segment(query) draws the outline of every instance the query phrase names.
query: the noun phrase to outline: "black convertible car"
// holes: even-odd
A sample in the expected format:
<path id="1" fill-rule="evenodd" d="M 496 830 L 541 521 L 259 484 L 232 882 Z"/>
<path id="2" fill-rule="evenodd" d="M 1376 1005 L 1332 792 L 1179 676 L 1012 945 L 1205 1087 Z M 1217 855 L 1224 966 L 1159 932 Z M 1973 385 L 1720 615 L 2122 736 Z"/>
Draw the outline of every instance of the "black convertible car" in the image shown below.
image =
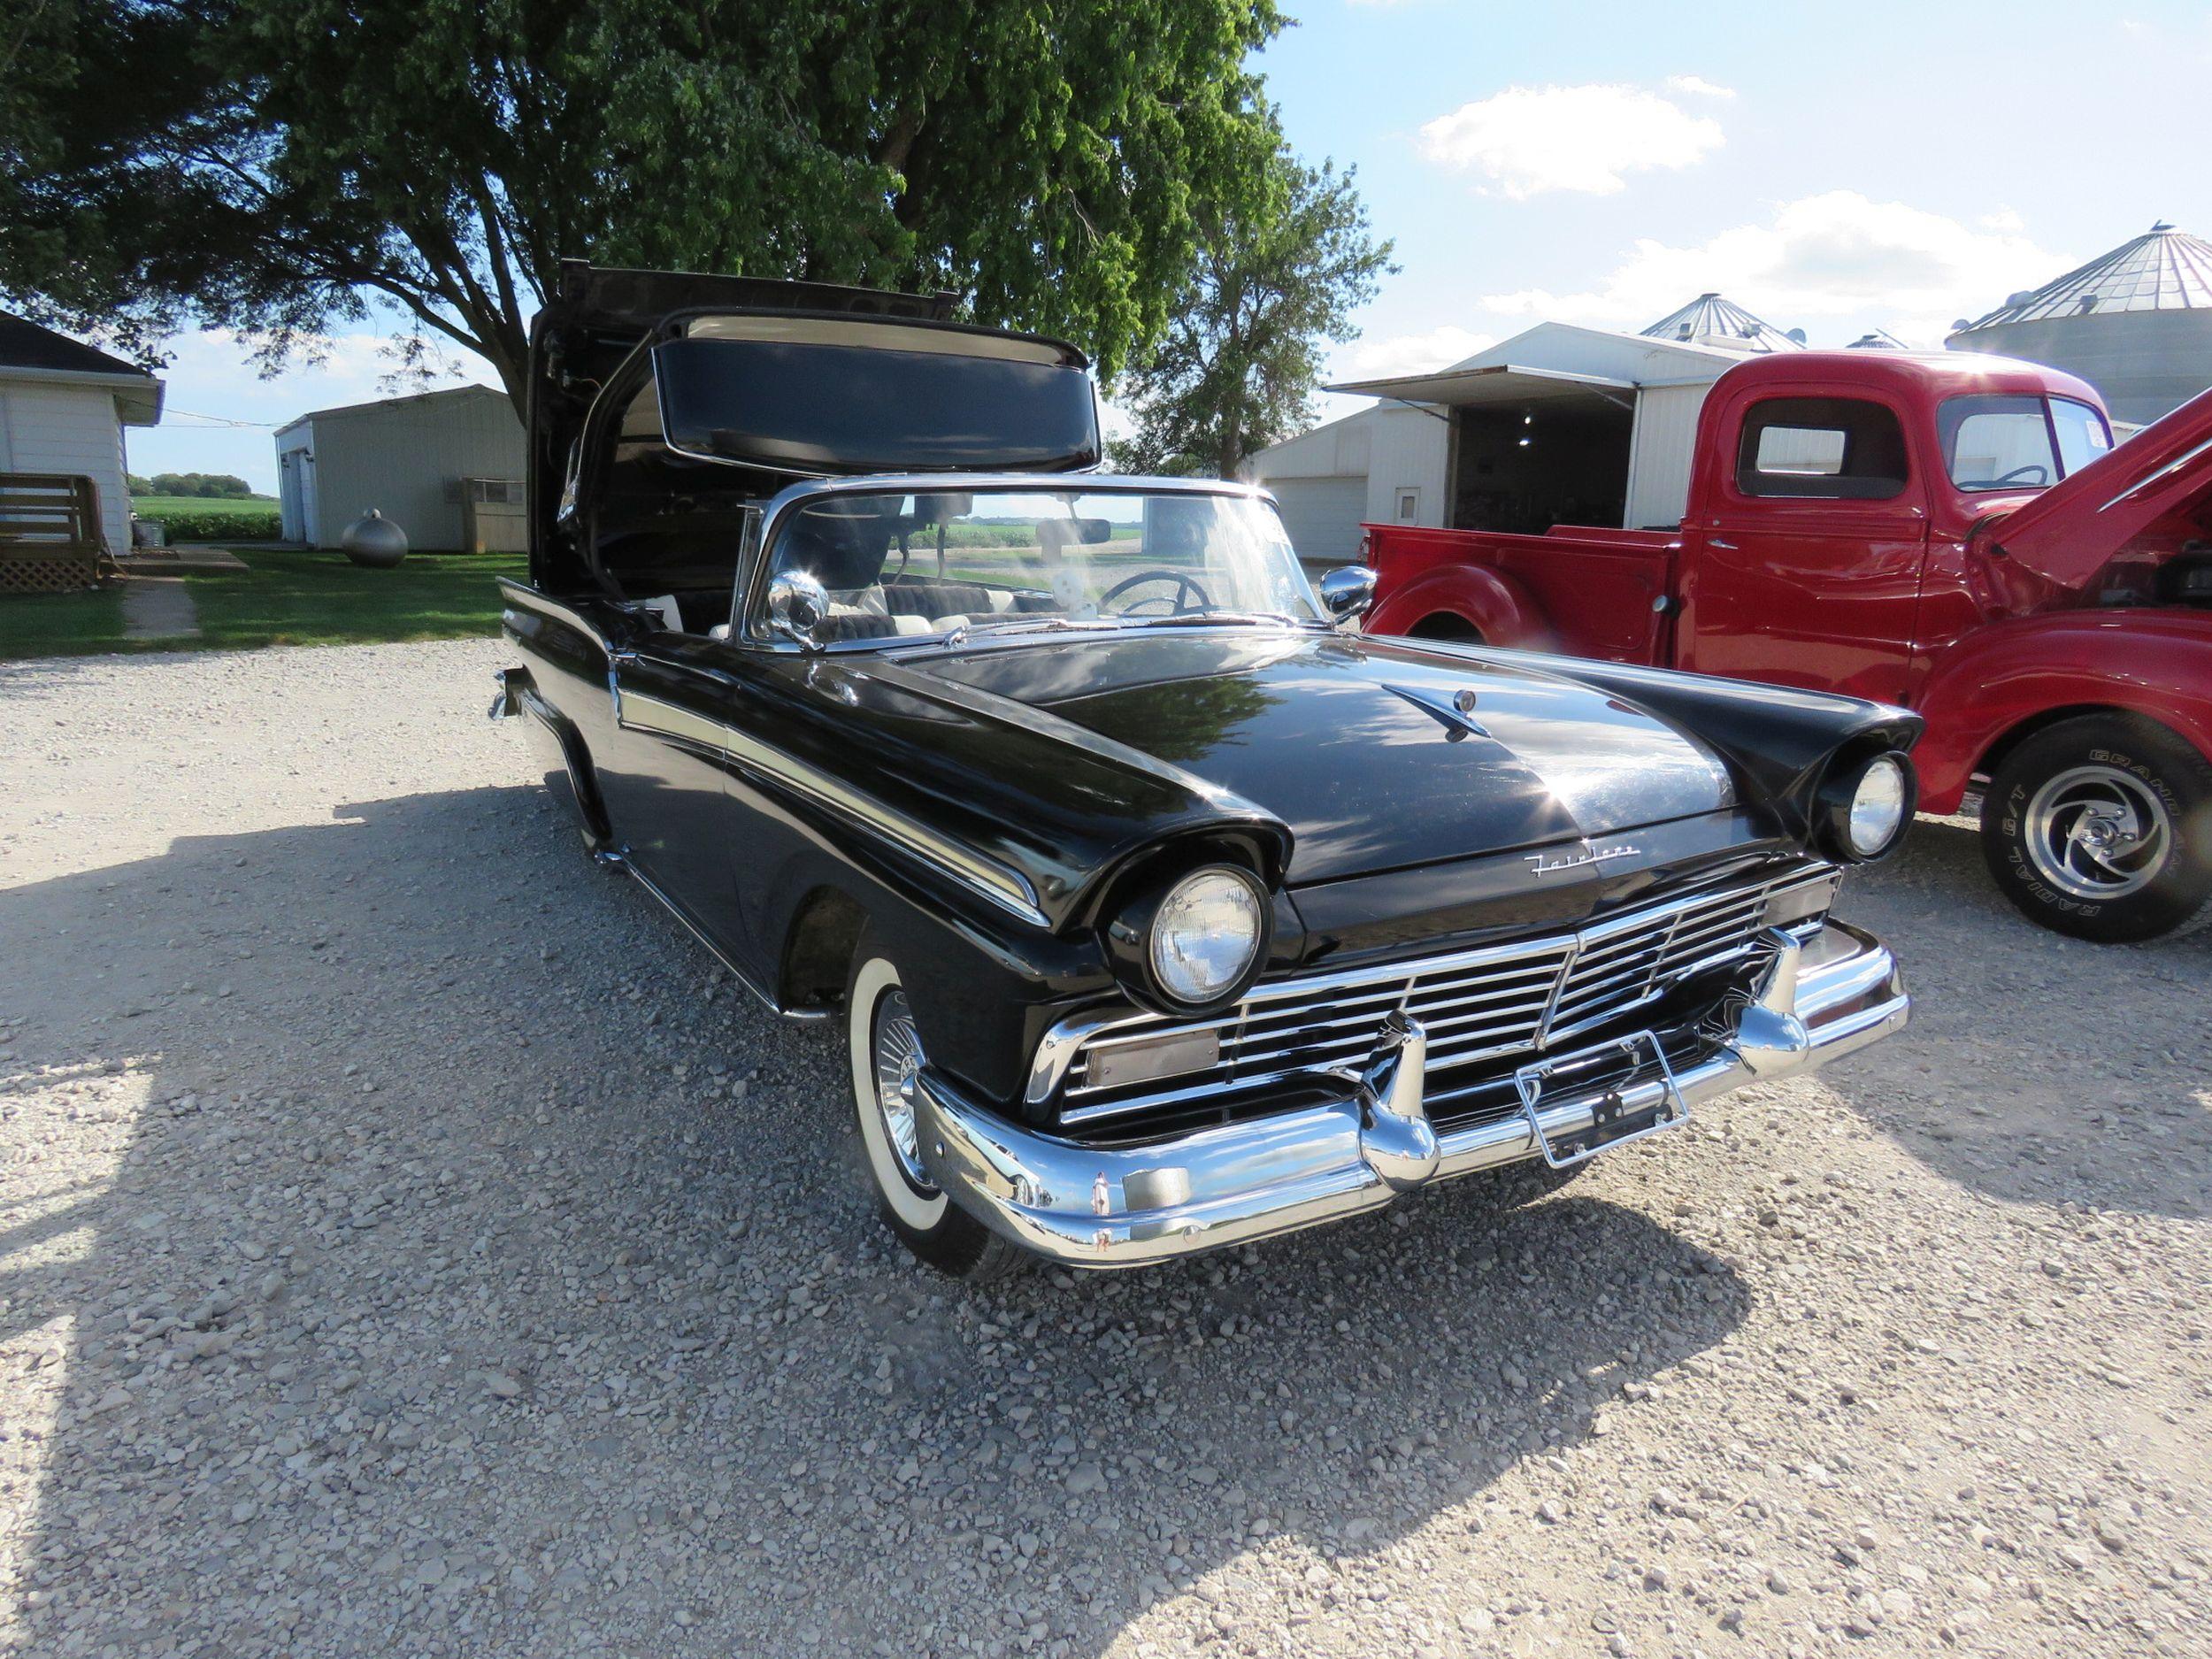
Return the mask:
<path id="1" fill-rule="evenodd" d="M 1596 1151 L 1678 1125 L 1699 1101 L 1846 1053 L 1901 1026 L 1909 1003 L 1890 952 L 1828 914 L 1844 866 L 1885 856 L 1910 820 L 1915 716 L 1864 702 L 1630 667 L 1356 634 L 1372 580 L 1356 568 L 1310 587 L 1266 494 L 1238 483 L 1101 475 L 1095 403 L 1083 357 L 1061 342 L 956 324 L 945 298 L 571 265 L 533 333 L 529 582 L 506 585 L 504 629 L 524 662 L 503 672 L 495 712 L 526 716 L 597 856 L 633 872 L 772 1008 L 794 1019 L 843 1021 L 864 1162 L 890 1224 L 922 1259 L 978 1278 L 1037 1255 L 1094 1267 L 1139 1263 L 1286 1232 L 1374 1207 L 1428 1181 L 1529 1160 L 1563 1178 Z"/>

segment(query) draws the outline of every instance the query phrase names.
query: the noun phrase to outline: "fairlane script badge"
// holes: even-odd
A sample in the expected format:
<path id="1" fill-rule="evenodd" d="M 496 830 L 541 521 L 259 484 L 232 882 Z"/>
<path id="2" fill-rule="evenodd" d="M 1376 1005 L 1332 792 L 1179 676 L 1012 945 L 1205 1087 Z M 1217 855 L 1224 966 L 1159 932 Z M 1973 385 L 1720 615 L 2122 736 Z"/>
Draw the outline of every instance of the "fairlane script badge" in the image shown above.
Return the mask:
<path id="1" fill-rule="evenodd" d="M 1532 866 L 1532 873 L 1539 877 L 1580 868 L 1640 854 L 1642 849 L 1632 845 L 1625 845 L 1601 850 L 1589 849 L 1577 856 L 1551 858 L 1540 854 L 1526 856 L 1525 860 Z"/>

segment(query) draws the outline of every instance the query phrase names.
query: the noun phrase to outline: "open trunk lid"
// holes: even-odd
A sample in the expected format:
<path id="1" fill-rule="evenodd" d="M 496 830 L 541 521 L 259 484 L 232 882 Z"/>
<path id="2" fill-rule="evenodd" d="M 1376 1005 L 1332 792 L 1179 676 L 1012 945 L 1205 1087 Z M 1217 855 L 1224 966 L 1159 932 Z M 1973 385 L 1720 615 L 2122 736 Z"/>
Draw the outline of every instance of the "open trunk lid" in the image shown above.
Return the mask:
<path id="1" fill-rule="evenodd" d="M 2024 567 L 2075 595 L 2088 592 L 2112 559 L 2148 538 L 2162 544 L 2152 552 L 2178 551 L 2184 541 L 2209 534 L 2206 521 L 2212 513 L 2212 391 L 2208 391 L 2017 508 L 1993 516 L 1984 531 L 1992 542 Z"/>

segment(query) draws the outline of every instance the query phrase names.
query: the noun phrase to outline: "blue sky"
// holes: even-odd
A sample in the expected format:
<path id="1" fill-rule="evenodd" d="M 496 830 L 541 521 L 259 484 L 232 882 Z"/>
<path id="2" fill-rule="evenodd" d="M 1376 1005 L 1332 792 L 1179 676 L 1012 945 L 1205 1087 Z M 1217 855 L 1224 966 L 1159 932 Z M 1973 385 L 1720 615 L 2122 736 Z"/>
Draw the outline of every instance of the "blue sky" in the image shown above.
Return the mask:
<path id="1" fill-rule="evenodd" d="M 1436 367 L 1545 319 L 1637 329 L 1708 288 L 1820 344 L 1844 344 L 1876 326 L 1932 345 L 1956 316 L 1978 314 L 2146 229 L 2159 217 L 2212 236 L 2212 175 L 2202 122 L 2212 65 L 2212 8 L 2185 4 L 1939 4 L 1826 6 L 1500 4 L 1491 0 L 1288 0 L 1299 21 L 1261 59 L 1293 141 L 1306 155 L 1355 164 L 1378 230 L 1395 240 L 1399 265 L 1333 366 L 1347 378 Z M 372 335 L 334 340 L 327 364 L 259 381 L 234 341 L 200 334 L 179 340 L 168 377 L 171 410 L 273 425 L 311 408 L 374 397 L 387 368 Z M 273 489 L 274 457 L 267 427 L 210 428 L 181 415 L 129 437 L 134 471 L 231 471 Z"/>

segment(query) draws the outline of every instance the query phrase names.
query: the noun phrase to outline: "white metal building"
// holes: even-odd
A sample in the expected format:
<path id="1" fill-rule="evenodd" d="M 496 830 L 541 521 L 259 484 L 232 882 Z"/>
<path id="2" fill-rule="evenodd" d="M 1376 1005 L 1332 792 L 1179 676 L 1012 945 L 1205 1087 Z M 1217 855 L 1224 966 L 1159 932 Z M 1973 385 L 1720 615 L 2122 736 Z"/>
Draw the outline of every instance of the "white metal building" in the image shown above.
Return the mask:
<path id="1" fill-rule="evenodd" d="M 307 413 L 275 432 L 283 532 L 287 539 L 335 549 L 346 527 L 373 508 L 403 528 L 415 549 L 452 550 L 463 548 L 468 480 L 514 482 L 517 501 L 525 471 L 525 439 L 520 421 L 505 393 L 479 385 Z"/>
<path id="2" fill-rule="evenodd" d="M 2162 222 L 2147 233 L 2035 290 L 2014 294 L 2001 308 L 1970 323 L 1962 319 L 1947 343 L 1951 349 L 2022 357 L 2074 373 L 2097 387 L 2116 422 L 2147 425 L 2212 385 L 2212 244 Z"/>
<path id="3" fill-rule="evenodd" d="M 0 472 L 90 477 L 98 497 L 103 534 L 110 550 L 120 553 L 130 547 L 129 503 L 123 427 L 154 426 L 159 420 L 164 390 L 162 381 L 129 363 L 10 313 L 0 312 Z"/>
<path id="4" fill-rule="evenodd" d="M 1747 356 L 1796 346 L 1787 336 L 1663 338 L 1547 322 L 1436 373 L 1333 386 L 1329 390 L 1378 397 L 1377 405 L 1256 453 L 1241 471 L 1274 492 L 1302 559 L 1317 569 L 1357 558 L 1363 521 L 1539 533 L 1556 523 L 1673 527 L 1682 516 L 1698 415 L 1712 382 Z"/>

